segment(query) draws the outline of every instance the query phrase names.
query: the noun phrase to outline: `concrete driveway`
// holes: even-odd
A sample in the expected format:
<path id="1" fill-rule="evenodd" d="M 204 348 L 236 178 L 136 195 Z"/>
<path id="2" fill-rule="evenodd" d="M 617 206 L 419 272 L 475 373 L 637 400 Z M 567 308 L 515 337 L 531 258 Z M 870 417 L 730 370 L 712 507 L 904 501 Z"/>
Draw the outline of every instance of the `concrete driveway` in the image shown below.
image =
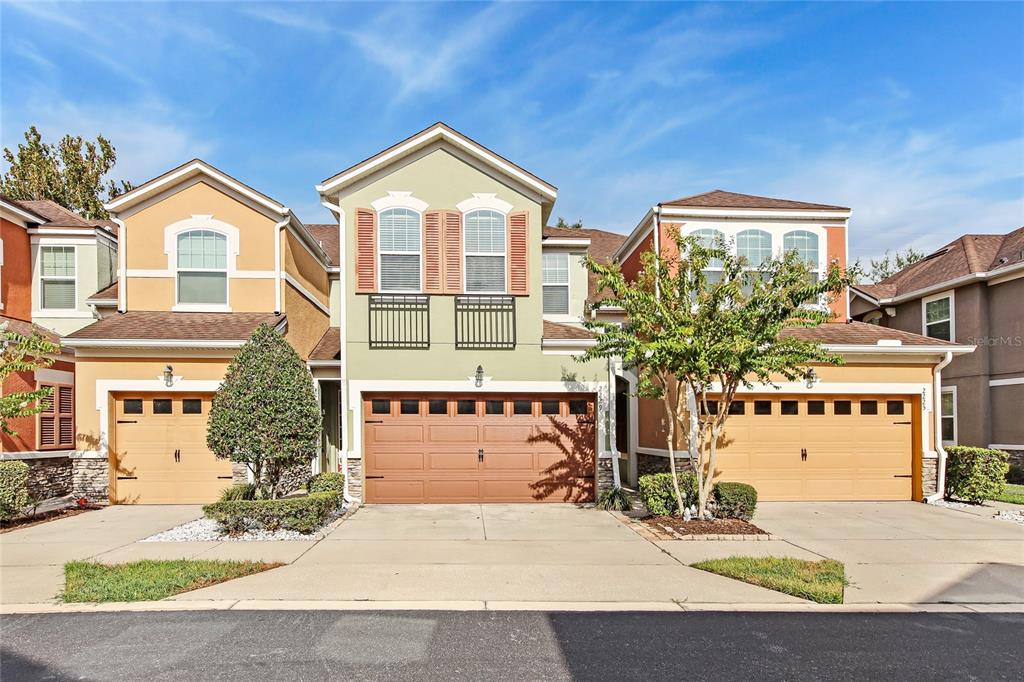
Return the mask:
<path id="1" fill-rule="evenodd" d="M 493 609 L 527 603 L 535 606 L 584 602 L 662 603 L 671 608 L 675 602 L 708 603 L 770 603 L 799 602 L 791 597 L 690 568 L 642 538 L 607 513 L 568 505 L 393 505 L 364 507 L 289 566 L 181 595 L 175 600 L 310 600 L 352 602 L 436 602 L 442 608 L 479 608 L 483 602 Z"/>

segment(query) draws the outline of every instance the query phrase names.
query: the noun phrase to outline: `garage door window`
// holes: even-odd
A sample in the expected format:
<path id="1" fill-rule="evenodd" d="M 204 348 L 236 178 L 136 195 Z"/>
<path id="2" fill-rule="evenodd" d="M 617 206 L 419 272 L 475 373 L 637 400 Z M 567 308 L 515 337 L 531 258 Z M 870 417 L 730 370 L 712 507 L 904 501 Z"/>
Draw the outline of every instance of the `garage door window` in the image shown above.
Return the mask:
<path id="1" fill-rule="evenodd" d="M 375 399 L 371 401 L 371 408 L 372 414 L 379 415 L 390 414 L 391 409 L 390 404 L 390 400 L 384 399 Z"/>
<path id="2" fill-rule="evenodd" d="M 400 413 L 403 415 L 419 415 L 419 400 L 415 399 L 402 399 L 400 402 Z"/>
<path id="3" fill-rule="evenodd" d="M 588 414 L 589 401 L 584 400 L 569 400 L 569 413 L 572 415 L 584 415 Z"/>
<path id="4" fill-rule="evenodd" d="M 532 415 L 532 401 L 528 400 L 515 400 L 513 403 L 513 415 Z"/>
<path id="5" fill-rule="evenodd" d="M 560 412 L 558 400 L 541 400 L 541 415 L 558 415 Z"/>
<path id="6" fill-rule="evenodd" d="M 887 403 L 887 415 L 904 415 L 904 402 L 901 400 L 888 400 Z"/>
<path id="7" fill-rule="evenodd" d="M 821 400 L 811 400 L 807 402 L 808 415 L 825 415 L 825 401 Z"/>
<path id="8" fill-rule="evenodd" d="M 795 400 L 781 400 L 781 414 L 784 415 L 790 416 L 799 414 L 799 402 Z"/>
<path id="9" fill-rule="evenodd" d="M 123 414 L 143 414 L 143 399 L 125 399 L 123 402 Z"/>
<path id="10" fill-rule="evenodd" d="M 738 400 L 732 402 L 729 407 L 728 413 L 731 415 L 745 415 L 745 402 Z"/>
<path id="11" fill-rule="evenodd" d="M 771 415 L 771 401 L 765 400 L 755 400 L 754 403 L 754 411 L 755 415 Z"/>
<path id="12" fill-rule="evenodd" d="M 862 400 L 860 403 L 860 413 L 863 415 L 878 415 L 878 405 L 876 400 Z"/>
<path id="13" fill-rule="evenodd" d="M 444 399 L 429 399 L 428 409 L 430 415 L 446 415 L 447 411 L 448 401 Z"/>
<path id="14" fill-rule="evenodd" d="M 833 402 L 834 408 L 834 415 L 852 415 L 852 405 L 850 400 L 838 400 Z"/>
<path id="15" fill-rule="evenodd" d="M 202 399 L 182 399 L 182 414 L 202 414 Z"/>
<path id="16" fill-rule="evenodd" d="M 457 403 L 457 413 L 460 415 L 475 415 L 475 400 L 459 400 Z"/>
<path id="17" fill-rule="evenodd" d="M 485 410 L 487 415 L 504 415 L 504 402 L 501 400 L 487 400 L 485 404 Z"/>
<path id="18" fill-rule="evenodd" d="M 153 399 L 153 414 L 172 414 L 172 399 Z"/>

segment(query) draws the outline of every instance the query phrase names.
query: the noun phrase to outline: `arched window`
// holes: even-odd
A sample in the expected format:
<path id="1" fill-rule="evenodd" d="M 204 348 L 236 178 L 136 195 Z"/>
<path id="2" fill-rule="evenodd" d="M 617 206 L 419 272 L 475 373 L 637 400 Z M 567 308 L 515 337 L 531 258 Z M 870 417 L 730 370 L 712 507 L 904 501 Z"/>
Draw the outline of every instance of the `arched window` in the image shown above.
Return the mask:
<path id="1" fill-rule="evenodd" d="M 805 261 L 811 273 L 812 281 L 818 281 L 820 276 L 819 253 L 819 240 L 817 234 L 804 230 L 795 230 L 785 234 L 783 238 L 783 248 L 785 252 L 794 251 Z"/>
<path id="2" fill-rule="evenodd" d="M 189 305 L 227 305 L 227 237 L 223 233 L 202 229 L 184 231 L 177 235 L 176 253 L 177 275 L 177 303 Z"/>
<path id="3" fill-rule="evenodd" d="M 390 208 L 379 213 L 379 253 L 380 291 L 419 291 L 421 287 L 421 249 L 422 243 L 420 214 L 412 209 L 404 208 Z"/>
<path id="4" fill-rule="evenodd" d="M 712 248 L 718 246 L 720 242 L 724 242 L 725 237 L 723 232 L 713 229 L 706 228 L 695 230 L 692 235 L 698 237 L 700 241 L 705 248 Z M 720 281 L 723 275 L 724 262 L 718 258 L 710 259 L 704 272 L 705 277 L 709 283 L 714 283 Z"/>
<path id="5" fill-rule="evenodd" d="M 763 263 L 771 258 L 772 250 L 772 239 L 771 234 L 765 231 L 756 229 L 748 229 L 738 233 L 736 238 L 737 250 L 738 255 L 744 257 L 748 260 L 750 267 L 759 268 Z"/>
<path id="6" fill-rule="evenodd" d="M 505 216 L 501 213 L 491 210 L 474 210 L 465 215 L 464 243 L 465 273 L 465 288 L 466 292 L 487 293 L 503 293 L 506 289 L 506 249 L 507 241 Z"/>

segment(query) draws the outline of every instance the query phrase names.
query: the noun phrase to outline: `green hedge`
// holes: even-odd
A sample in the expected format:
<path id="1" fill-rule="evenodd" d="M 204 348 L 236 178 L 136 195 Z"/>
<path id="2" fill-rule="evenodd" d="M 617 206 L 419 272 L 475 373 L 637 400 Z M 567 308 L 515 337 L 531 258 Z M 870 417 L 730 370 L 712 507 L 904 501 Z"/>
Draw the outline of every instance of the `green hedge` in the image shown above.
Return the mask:
<path id="1" fill-rule="evenodd" d="M 260 529 L 269 531 L 284 530 L 291 530 L 303 533 L 310 533 L 320 528 L 341 505 L 343 500 L 342 495 L 336 492 L 319 492 L 300 497 L 274 499 L 221 501 L 203 507 L 204 514 L 219 523 L 227 532 L 236 533 L 252 529 Z"/>
<path id="2" fill-rule="evenodd" d="M 657 516 L 669 516 L 679 512 L 672 484 L 672 473 L 659 473 L 640 476 L 638 483 L 639 496 L 649 512 Z M 685 471 L 677 475 L 680 490 L 685 506 L 689 507 L 697 502 L 697 483 L 695 475 L 691 472 Z"/>
<path id="3" fill-rule="evenodd" d="M 731 518 L 749 521 L 753 518 L 757 503 L 757 492 L 755 488 L 748 484 L 733 482 L 720 482 L 713 488 L 713 494 L 717 507 L 717 515 L 721 518 Z"/>
<path id="4" fill-rule="evenodd" d="M 1005 488 L 1005 478 L 1008 471 L 1008 453 L 998 450 L 964 446 L 950 446 L 945 449 L 947 453 L 946 468 L 946 496 L 972 502 L 982 502 L 1002 493 Z"/>
<path id="5" fill-rule="evenodd" d="M 344 483 L 345 479 L 344 474 L 336 472 L 322 472 L 312 477 L 307 484 L 307 492 L 311 493 L 326 492 L 336 492 L 340 493 L 344 491 Z"/>
<path id="6" fill-rule="evenodd" d="M 27 485 L 29 466 L 23 461 L 0 461 L 0 519 L 6 520 L 21 515 L 29 505 L 29 497 Z"/>

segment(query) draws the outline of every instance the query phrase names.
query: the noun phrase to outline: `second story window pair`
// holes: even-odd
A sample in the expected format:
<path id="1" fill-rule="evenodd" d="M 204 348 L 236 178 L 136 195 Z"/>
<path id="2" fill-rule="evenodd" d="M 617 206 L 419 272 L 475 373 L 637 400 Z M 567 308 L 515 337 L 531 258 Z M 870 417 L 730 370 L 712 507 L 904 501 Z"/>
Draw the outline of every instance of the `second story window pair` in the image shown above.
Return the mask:
<path id="1" fill-rule="evenodd" d="M 815 233 L 804 230 L 794 230 L 783 234 L 782 252 L 796 251 L 802 260 L 807 264 L 812 282 L 817 282 L 821 275 L 819 255 L 819 238 Z M 749 229 L 737 232 L 735 246 L 737 255 L 745 257 L 752 268 L 758 268 L 773 256 L 772 235 L 767 231 L 756 229 Z M 710 248 L 720 241 L 725 241 L 725 234 L 718 230 L 706 228 L 695 230 L 692 234 L 697 237 L 706 248 Z M 723 262 L 716 258 L 709 262 L 704 274 L 710 283 L 718 282 L 722 277 Z"/>
<path id="2" fill-rule="evenodd" d="M 225 305 L 227 301 L 227 236 L 211 230 L 191 230 L 177 235 L 177 300 L 179 304 L 206 305 Z"/>

